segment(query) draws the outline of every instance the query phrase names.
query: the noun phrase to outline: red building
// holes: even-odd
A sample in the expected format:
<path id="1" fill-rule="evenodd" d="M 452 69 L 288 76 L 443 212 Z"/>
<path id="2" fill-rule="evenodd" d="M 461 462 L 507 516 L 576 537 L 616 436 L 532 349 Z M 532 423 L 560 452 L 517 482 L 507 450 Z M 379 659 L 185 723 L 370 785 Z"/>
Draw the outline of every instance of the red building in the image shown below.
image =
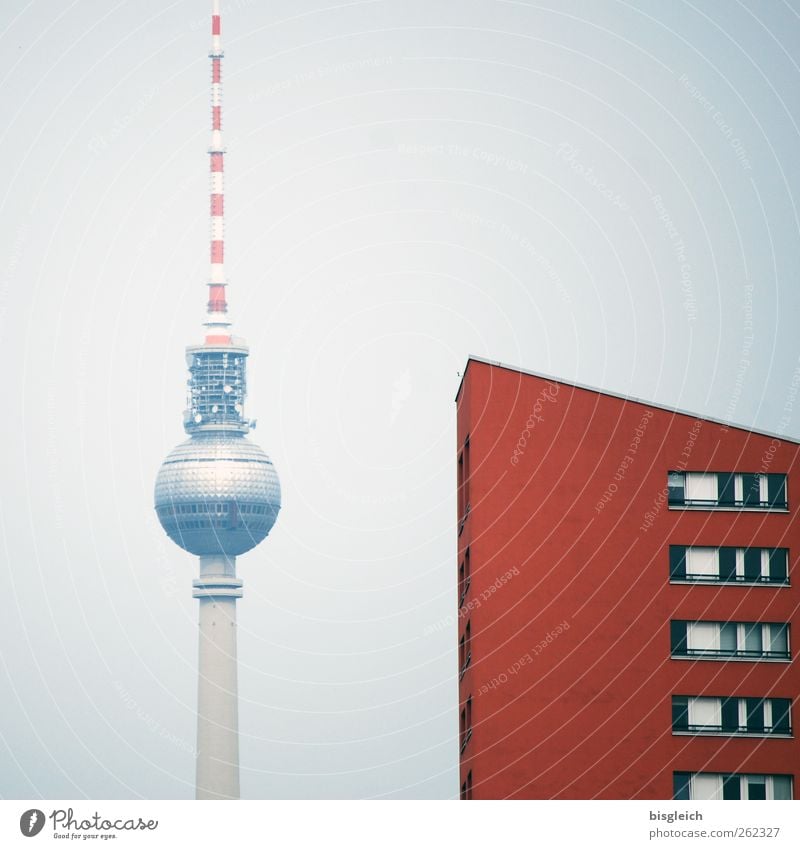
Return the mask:
<path id="1" fill-rule="evenodd" d="M 457 397 L 460 776 L 462 798 L 687 799 L 794 799 L 800 767 L 800 746 L 792 731 L 800 680 L 791 640 L 800 630 L 800 592 L 791 580 L 800 547 L 798 442 L 473 358 L 469 359 Z"/>

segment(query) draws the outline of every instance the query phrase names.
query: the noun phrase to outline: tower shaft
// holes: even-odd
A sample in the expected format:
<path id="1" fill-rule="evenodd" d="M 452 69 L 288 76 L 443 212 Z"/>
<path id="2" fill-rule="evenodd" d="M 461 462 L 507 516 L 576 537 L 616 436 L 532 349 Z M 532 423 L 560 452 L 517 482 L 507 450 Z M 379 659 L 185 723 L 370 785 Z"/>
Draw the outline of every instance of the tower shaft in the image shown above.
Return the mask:
<path id="1" fill-rule="evenodd" d="M 235 558 L 222 555 L 200 557 L 200 578 L 193 582 L 193 596 L 199 600 L 198 705 L 196 784 L 196 799 L 238 799 L 240 794 L 239 775 L 237 653 L 236 626 L 236 600 L 242 596 L 242 580 L 235 578 Z"/>

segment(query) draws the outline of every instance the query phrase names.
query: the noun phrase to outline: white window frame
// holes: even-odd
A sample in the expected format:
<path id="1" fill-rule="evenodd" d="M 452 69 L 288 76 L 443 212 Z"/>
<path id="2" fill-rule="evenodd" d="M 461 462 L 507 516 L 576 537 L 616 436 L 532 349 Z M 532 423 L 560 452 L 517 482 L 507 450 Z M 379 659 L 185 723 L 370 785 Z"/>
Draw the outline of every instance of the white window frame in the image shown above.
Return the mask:
<path id="1" fill-rule="evenodd" d="M 761 548 L 761 574 L 762 578 L 769 579 L 770 577 L 770 572 L 769 549 L 765 548 Z"/>

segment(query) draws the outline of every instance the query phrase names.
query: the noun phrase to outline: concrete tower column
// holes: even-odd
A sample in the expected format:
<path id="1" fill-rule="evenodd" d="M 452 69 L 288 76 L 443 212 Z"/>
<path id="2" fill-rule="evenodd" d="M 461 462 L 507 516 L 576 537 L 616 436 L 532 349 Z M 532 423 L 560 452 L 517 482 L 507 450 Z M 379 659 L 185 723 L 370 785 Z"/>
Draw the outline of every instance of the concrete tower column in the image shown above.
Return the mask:
<path id="1" fill-rule="evenodd" d="M 199 599 L 198 723 L 197 728 L 196 799 L 238 799 L 240 795 L 239 772 L 236 619 L 236 599 L 242 597 L 242 581 L 235 576 L 235 556 L 200 556 L 200 578 L 193 581 L 193 597 Z"/>

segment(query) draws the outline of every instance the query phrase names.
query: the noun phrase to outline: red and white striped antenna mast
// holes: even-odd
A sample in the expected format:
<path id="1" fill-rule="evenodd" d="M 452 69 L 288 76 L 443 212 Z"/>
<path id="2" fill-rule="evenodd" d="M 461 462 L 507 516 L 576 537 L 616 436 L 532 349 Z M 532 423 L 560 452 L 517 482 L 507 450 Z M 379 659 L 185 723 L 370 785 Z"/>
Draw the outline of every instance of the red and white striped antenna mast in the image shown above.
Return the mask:
<path id="1" fill-rule="evenodd" d="M 211 43 L 210 57 L 212 74 L 211 81 L 211 101 L 212 123 L 210 149 L 210 273 L 206 328 L 206 343 L 214 345 L 231 343 L 230 326 L 231 322 L 227 315 L 226 282 L 224 267 L 224 152 L 222 137 L 222 60 L 224 56 L 221 45 L 221 20 L 219 0 L 212 0 Z"/>

